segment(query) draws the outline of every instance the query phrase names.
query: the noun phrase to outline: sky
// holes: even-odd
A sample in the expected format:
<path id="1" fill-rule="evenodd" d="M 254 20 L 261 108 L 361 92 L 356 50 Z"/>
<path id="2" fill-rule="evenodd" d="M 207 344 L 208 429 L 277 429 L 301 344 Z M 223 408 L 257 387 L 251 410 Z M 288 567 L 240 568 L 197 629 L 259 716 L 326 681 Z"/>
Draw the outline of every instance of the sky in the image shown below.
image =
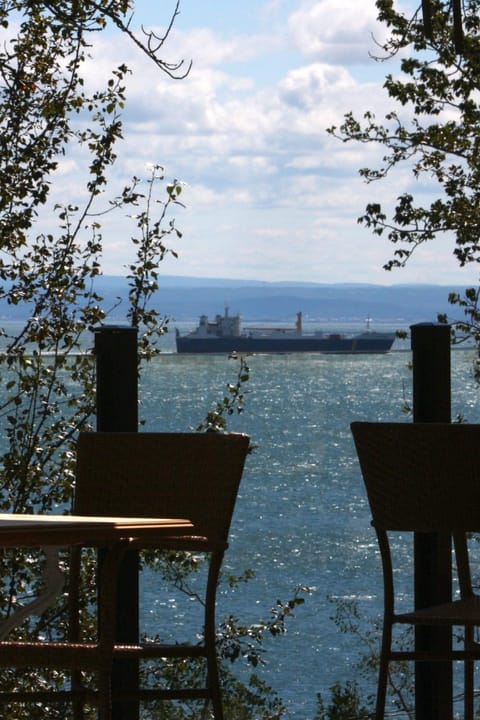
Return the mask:
<path id="1" fill-rule="evenodd" d="M 356 223 L 367 203 L 373 200 L 387 204 L 406 190 L 418 191 L 406 170 L 396 172 L 389 180 L 368 185 L 357 174 L 360 167 L 377 165 L 378 149 L 343 143 L 327 135 L 327 127 L 340 124 L 344 114 L 353 109 L 358 116 L 371 109 L 381 118 L 391 107 L 381 82 L 390 68 L 370 57 L 386 31 L 377 24 L 374 0 L 190 0 L 181 0 L 180 13 L 161 55 L 166 61 L 193 61 L 188 78 L 174 81 L 158 71 L 138 50 L 114 33 L 99 35 L 92 51 L 91 79 L 107 77 L 110 68 L 123 61 L 133 70 L 128 82 L 123 141 L 114 173 L 113 183 L 124 184 L 132 174 L 146 179 L 151 164 L 163 165 L 166 177 L 182 181 L 184 208 L 175 208 L 175 221 L 183 236 L 171 242 L 179 257 L 166 259 L 161 272 L 170 275 L 279 281 L 333 283 L 353 282 L 389 284 L 419 282 L 465 285 L 477 282 L 478 274 L 473 268 L 461 270 L 453 257 L 451 240 L 436 241 L 417 252 L 406 268 L 387 273 L 381 266 L 391 258 L 393 246 Z M 125 219 L 104 220 L 105 272 L 122 275 L 130 258 L 130 228 Z M 175 8 L 175 0 L 137 0 L 131 27 L 162 30 Z M 75 183 L 76 162 L 70 160 L 61 168 L 62 186 Z"/>

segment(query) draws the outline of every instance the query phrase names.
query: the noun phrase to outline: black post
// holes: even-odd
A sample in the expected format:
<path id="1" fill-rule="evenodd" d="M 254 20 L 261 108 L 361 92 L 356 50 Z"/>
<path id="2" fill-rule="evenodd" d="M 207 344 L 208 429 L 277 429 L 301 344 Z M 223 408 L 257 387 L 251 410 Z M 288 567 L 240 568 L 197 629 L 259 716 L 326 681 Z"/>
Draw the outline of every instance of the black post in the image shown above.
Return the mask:
<path id="1" fill-rule="evenodd" d="M 95 345 L 97 380 L 97 432 L 136 432 L 138 428 L 138 369 L 137 332 L 136 328 L 107 326 L 95 331 Z M 139 629 L 138 560 L 138 553 L 129 553 L 123 562 L 119 578 L 116 626 L 116 640 L 120 643 L 138 643 Z M 139 666 L 136 660 L 115 661 L 113 668 L 112 692 L 135 692 L 139 686 Z M 112 714 L 113 720 L 139 720 L 139 705 L 138 700 L 114 701 Z"/>
<path id="2" fill-rule="evenodd" d="M 138 373 L 137 328 L 106 326 L 95 331 L 95 345 L 97 380 L 97 432 L 134 432 L 138 430 Z"/>
<path id="3" fill-rule="evenodd" d="M 450 326 L 442 324 L 419 324 L 411 327 L 411 343 L 413 358 L 413 422 L 451 422 Z M 415 607 L 419 608 L 451 600 L 451 537 L 436 534 L 416 533 L 414 541 L 415 578 Z M 417 662 L 415 669 L 415 720 L 451 720 L 453 716 L 452 665 L 448 662 Z M 416 650 L 423 650 L 432 648 L 448 650 L 451 646 L 451 630 L 446 628 L 417 627 L 415 635 Z"/>

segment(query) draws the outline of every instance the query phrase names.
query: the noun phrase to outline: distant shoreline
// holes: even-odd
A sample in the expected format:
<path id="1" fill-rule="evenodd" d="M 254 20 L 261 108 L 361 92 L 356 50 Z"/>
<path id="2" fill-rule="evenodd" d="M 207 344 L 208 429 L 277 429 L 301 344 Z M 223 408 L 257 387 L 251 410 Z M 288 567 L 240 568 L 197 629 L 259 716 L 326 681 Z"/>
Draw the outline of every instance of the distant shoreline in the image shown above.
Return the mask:
<path id="1" fill-rule="evenodd" d="M 213 318 L 228 306 L 233 314 L 240 314 L 244 322 L 293 322 L 297 312 L 301 310 L 305 321 L 320 322 L 361 322 L 370 316 L 375 324 L 387 322 L 401 324 L 420 322 L 436 322 L 438 313 L 445 313 L 453 319 L 461 316 L 461 311 L 448 303 L 448 295 L 452 292 L 463 293 L 464 287 L 437 285 L 399 285 L 346 284 L 283 283 L 218 279 L 184 278 L 177 276 L 159 276 L 160 287 L 153 300 L 153 307 L 163 316 L 179 321 L 197 321 L 201 313 Z M 111 321 L 126 321 L 127 309 L 128 282 L 124 277 L 100 275 L 96 282 L 96 290 L 104 299 L 103 304 L 106 309 L 116 307 L 114 314 L 110 315 Z M 23 321 L 32 314 L 28 306 L 10 305 L 0 301 L 0 322 Z"/>

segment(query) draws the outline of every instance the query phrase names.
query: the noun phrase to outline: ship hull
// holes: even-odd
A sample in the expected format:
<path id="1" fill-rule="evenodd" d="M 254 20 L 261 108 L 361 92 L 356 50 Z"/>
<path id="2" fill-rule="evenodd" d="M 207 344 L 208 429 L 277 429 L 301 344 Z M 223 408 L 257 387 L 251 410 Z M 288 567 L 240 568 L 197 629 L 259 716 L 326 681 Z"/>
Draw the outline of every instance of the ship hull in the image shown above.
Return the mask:
<path id="1" fill-rule="evenodd" d="M 219 354 L 232 353 L 295 353 L 299 352 L 333 354 L 383 354 L 389 352 L 396 337 L 390 333 L 382 333 L 368 332 L 353 337 L 335 336 L 308 336 L 276 338 L 266 337 L 251 337 L 244 335 L 237 337 L 206 337 L 176 336 L 177 353 L 215 353 Z"/>

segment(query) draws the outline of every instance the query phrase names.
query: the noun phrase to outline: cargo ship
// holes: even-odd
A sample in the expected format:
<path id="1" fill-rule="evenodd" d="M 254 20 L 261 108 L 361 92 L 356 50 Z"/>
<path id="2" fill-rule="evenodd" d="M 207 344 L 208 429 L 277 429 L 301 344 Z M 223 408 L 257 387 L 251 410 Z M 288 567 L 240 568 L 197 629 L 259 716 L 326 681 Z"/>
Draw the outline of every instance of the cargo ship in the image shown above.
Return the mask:
<path id="1" fill-rule="evenodd" d="M 350 354 L 371 353 L 379 354 L 389 352 L 395 339 L 395 332 L 375 332 L 371 330 L 368 321 L 366 330 L 358 334 L 325 333 L 321 331 L 304 334 L 302 326 L 302 312 L 297 313 L 296 324 L 290 328 L 245 327 L 242 331 L 240 315 L 230 316 L 227 307 L 224 316 L 217 315 L 214 321 L 209 321 L 208 316 L 202 314 L 197 328 L 184 336 L 176 329 L 176 347 L 178 353 L 297 353 L 295 352 Z"/>

